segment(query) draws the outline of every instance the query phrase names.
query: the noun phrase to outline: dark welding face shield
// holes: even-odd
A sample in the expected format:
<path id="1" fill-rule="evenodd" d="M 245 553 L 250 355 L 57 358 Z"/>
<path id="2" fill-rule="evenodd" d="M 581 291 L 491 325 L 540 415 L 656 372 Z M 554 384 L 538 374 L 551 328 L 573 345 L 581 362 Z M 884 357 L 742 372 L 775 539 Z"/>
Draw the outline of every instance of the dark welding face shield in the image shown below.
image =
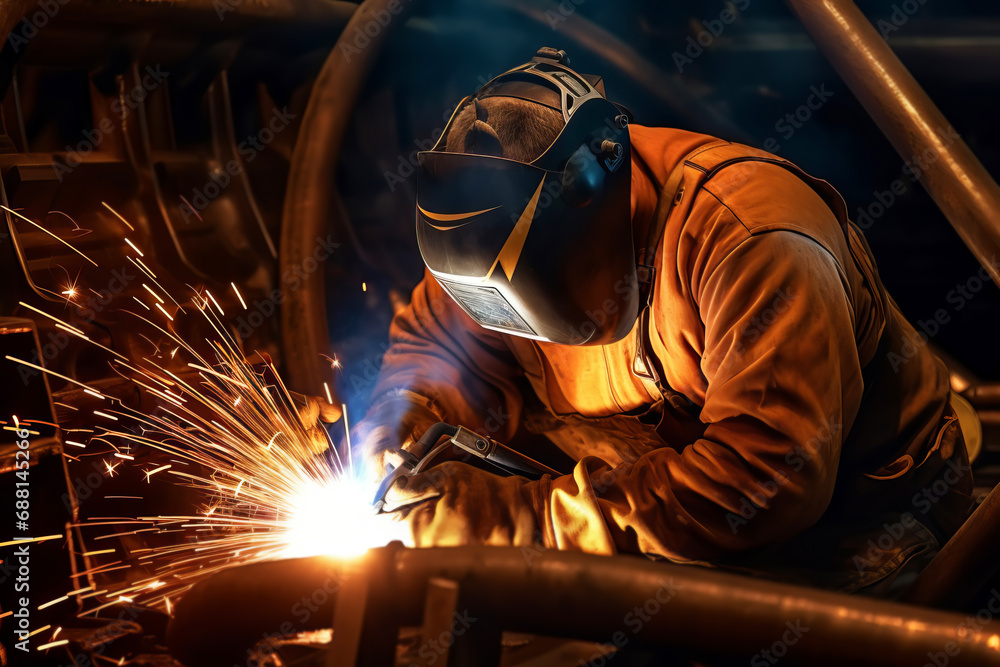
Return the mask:
<path id="1" fill-rule="evenodd" d="M 600 78 L 582 76 L 568 68 L 564 52 L 543 48 L 532 61 L 497 77 L 459 105 L 434 149 L 418 153 L 417 238 L 421 254 L 431 273 L 469 316 L 485 328 L 540 340 L 573 345 L 612 343 L 627 335 L 635 322 L 639 305 L 637 276 L 632 239 L 630 199 L 631 168 L 627 110 L 605 99 Z M 497 96 L 516 97 L 561 111 L 566 125 L 541 156 L 529 164 L 494 156 L 444 152 L 443 148 L 457 113 L 473 100 Z"/>

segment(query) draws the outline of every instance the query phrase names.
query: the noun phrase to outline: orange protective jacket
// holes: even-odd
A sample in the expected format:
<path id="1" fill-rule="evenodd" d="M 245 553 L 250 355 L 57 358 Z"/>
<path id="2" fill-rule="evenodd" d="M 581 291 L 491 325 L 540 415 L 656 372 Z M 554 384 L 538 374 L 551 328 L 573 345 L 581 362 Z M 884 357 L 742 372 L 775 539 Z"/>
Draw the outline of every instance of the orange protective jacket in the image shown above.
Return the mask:
<path id="1" fill-rule="evenodd" d="M 375 414 L 392 414 L 385 404 L 404 405 L 395 415 L 416 431 L 433 419 L 462 424 L 508 443 L 521 426 L 543 433 L 578 462 L 571 474 L 529 483 L 539 540 L 547 546 L 598 553 L 635 552 L 682 561 L 733 561 L 825 531 L 872 522 L 884 512 L 908 513 L 939 536 L 950 534 L 967 514 L 972 479 L 960 429 L 950 404 L 948 372 L 886 294 L 863 236 L 848 222 L 844 202 L 828 184 L 810 177 L 776 156 L 695 133 L 633 126 L 632 212 L 636 238 L 645 239 L 667 177 L 682 163 L 681 188 L 667 218 L 658 252 L 647 325 L 640 319 L 631 335 L 612 345 L 575 347 L 540 342 L 484 330 L 467 317 L 428 273 L 415 289 L 409 306 L 392 322 L 391 342 L 375 392 Z M 502 511 L 488 521 L 504 521 Z"/>

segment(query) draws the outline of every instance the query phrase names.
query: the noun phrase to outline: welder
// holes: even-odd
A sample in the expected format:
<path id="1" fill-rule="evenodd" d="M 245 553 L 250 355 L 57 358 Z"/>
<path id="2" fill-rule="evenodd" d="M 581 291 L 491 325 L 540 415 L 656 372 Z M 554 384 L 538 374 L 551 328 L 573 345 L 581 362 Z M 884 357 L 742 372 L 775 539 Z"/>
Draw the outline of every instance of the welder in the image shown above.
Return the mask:
<path id="1" fill-rule="evenodd" d="M 380 475 L 391 469 L 424 431 L 437 421 L 461 425 L 512 446 L 525 433 L 542 434 L 576 463 L 569 471 L 536 479 L 498 475 L 461 461 L 449 461 L 393 484 L 383 506 L 410 524 L 416 546 L 484 544 L 566 549 L 602 554 L 628 553 L 723 568 L 843 590 L 890 595 L 923 567 L 970 512 L 972 481 L 967 443 L 978 424 L 969 405 L 950 391 L 948 371 L 886 293 L 867 243 L 834 188 L 778 156 L 699 133 L 635 125 L 627 108 L 607 100 L 602 79 L 571 70 L 566 53 L 545 47 L 529 62 L 498 76 L 458 105 L 437 145 L 420 155 L 416 208 L 417 240 L 427 269 L 408 306 L 391 323 L 390 342 L 368 414 L 356 430 Z"/>

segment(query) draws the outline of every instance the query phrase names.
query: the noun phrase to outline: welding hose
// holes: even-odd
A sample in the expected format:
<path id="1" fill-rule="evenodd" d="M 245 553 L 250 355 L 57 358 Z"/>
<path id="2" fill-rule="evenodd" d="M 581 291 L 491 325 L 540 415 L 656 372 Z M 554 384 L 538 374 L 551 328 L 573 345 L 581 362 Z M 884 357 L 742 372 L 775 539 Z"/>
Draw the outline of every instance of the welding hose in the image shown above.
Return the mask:
<path id="1" fill-rule="evenodd" d="M 959 649 L 948 653 L 949 667 L 1000 665 L 996 634 L 967 623 L 962 615 L 898 603 L 777 583 L 700 567 L 659 562 L 631 556 L 599 556 L 573 552 L 532 550 L 528 555 L 520 548 L 474 547 L 407 549 L 392 545 L 372 551 L 351 566 L 323 557 L 254 564 L 226 570 L 195 585 L 178 603 L 166 637 L 172 654 L 187 667 L 214 667 L 245 664 L 248 647 L 269 636 L 334 627 L 337 590 L 368 590 L 367 602 L 356 606 L 383 636 L 396 637 L 397 628 L 420 626 L 429 582 L 436 577 L 456 582 L 462 597 L 460 610 L 505 631 L 605 642 L 619 631 L 638 645 L 654 645 L 696 651 L 709 655 L 724 654 L 748 657 L 781 640 L 792 626 L 804 633 L 782 660 L 785 665 L 917 665 L 955 645 Z M 366 646 L 366 664 L 383 664 L 371 654 L 393 656 L 394 641 Z M 347 577 L 363 577 L 364 586 L 351 585 Z"/>
<path id="2" fill-rule="evenodd" d="M 405 466 L 405 474 L 413 474 L 419 472 L 433 461 L 441 451 L 450 447 L 448 442 L 437 444 L 441 438 L 454 436 L 458 431 L 458 427 L 442 422 L 437 422 L 428 428 L 421 437 L 408 447 L 390 450 L 389 453 L 397 455 L 401 461 L 387 465 L 387 472 L 391 474 L 396 466 Z M 387 481 L 387 477 L 383 484 Z"/>
<path id="3" fill-rule="evenodd" d="M 415 458 L 422 462 L 427 456 L 430 451 L 438 442 L 442 437 L 446 436 L 450 437 L 455 435 L 459 431 L 457 427 L 445 422 L 437 422 L 428 428 L 420 438 L 415 443 L 410 452 Z"/>
<path id="4" fill-rule="evenodd" d="M 504 474 L 520 474 L 536 480 L 547 473 L 555 477 L 561 473 L 496 441 L 445 422 L 438 422 L 429 427 L 407 452 L 416 462 L 411 472 L 415 474 L 431 466 L 441 452 L 457 445 L 458 449 L 492 464 Z M 475 440 L 478 446 L 461 441 L 462 433 Z M 448 437 L 449 441 L 437 444 L 442 437 Z"/>
<path id="5" fill-rule="evenodd" d="M 420 473 L 432 466 L 440 454 L 449 449 L 465 452 L 466 456 L 473 456 L 492 465 L 501 475 L 519 475 L 538 480 L 546 474 L 556 477 L 562 473 L 489 438 L 444 422 L 438 422 L 427 429 L 423 435 L 407 450 L 400 450 L 399 454 L 406 462 L 406 467 L 399 470 L 391 470 L 378 487 L 373 505 L 377 513 L 381 513 L 385 505 L 386 494 L 399 478 Z M 443 437 L 449 437 L 445 441 L 437 443 Z"/>
<path id="6" fill-rule="evenodd" d="M 454 436 L 459 428 L 444 422 L 437 422 L 427 429 L 422 436 L 411 445 L 409 449 L 399 449 L 394 452 L 400 459 L 394 464 L 386 464 L 386 474 L 377 488 L 373 503 L 373 507 L 376 513 L 382 513 L 388 491 L 399 479 L 420 472 L 442 452 L 451 446 L 449 441 L 436 445 L 442 436 Z"/>

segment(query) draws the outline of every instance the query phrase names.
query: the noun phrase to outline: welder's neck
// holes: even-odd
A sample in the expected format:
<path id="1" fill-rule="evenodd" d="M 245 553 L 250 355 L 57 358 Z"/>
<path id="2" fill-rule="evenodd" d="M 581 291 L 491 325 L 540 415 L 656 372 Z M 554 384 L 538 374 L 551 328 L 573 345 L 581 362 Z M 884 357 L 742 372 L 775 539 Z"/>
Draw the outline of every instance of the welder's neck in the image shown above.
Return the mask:
<path id="1" fill-rule="evenodd" d="M 637 163 L 637 157 L 633 154 L 632 159 L 631 182 L 631 206 L 633 246 L 637 262 L 647 241 L 648 232 L 655 211 L 658 193 L 657 185 L 651 180 L 643 166 Z"/>

